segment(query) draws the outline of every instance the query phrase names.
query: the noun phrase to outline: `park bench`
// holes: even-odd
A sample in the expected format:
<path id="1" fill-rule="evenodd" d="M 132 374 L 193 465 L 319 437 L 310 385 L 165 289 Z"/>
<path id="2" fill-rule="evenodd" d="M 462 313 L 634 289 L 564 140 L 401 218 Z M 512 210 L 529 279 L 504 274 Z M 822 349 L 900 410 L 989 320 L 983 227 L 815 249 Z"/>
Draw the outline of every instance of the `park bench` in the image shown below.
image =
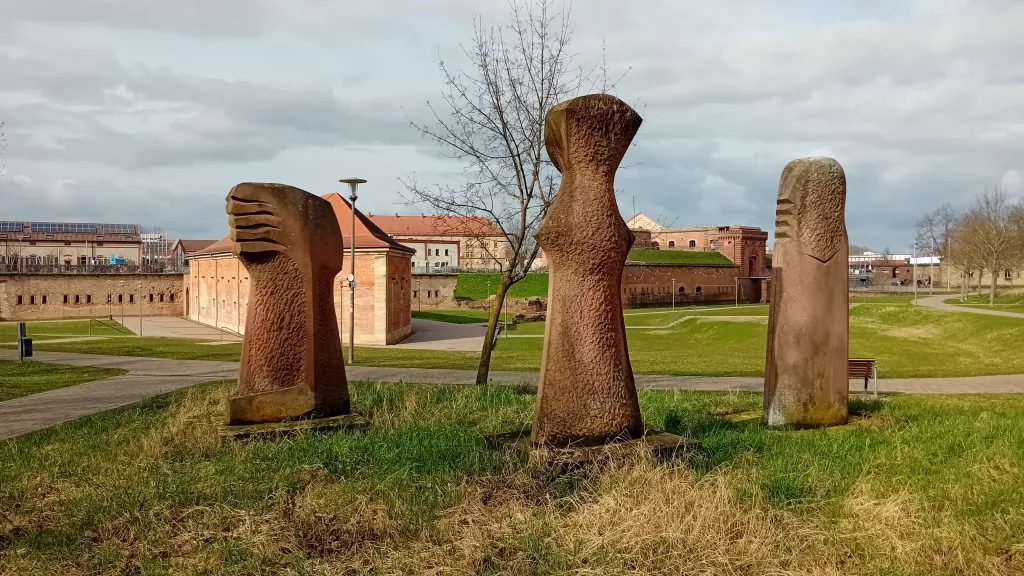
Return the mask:
<path id="1" fill-rule="evenodd" d="M 874 382 L 874 393 L 877 397 L 877 366 L 875 358 L 859 358 L 855 359 L 848 359 L 848 379 L 864 379 L 864 391 L 868 390 L 869 380 Z"/>

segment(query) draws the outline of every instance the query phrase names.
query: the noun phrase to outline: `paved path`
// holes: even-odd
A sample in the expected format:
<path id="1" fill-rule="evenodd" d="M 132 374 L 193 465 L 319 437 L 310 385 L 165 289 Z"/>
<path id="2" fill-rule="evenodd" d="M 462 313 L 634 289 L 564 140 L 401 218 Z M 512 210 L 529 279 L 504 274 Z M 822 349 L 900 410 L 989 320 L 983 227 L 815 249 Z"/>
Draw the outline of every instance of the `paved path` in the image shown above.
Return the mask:
<path id="1" fill-rule="evenodd" d="M 396 345 L 388 346 L 388 348 L 401 348 L 443 350 L 474 351 L 479 352 L 482 347 L 486 330 L 486 324 L 457 324 L 417 318 L 413 318 L 411 322 L 413 333 L 410 337 Z"/>
<path id="2" fill-rule="evenodd" d="M 0 403 L 0 439 L 16 436 L 86 415 L 126 405 L 202 382 L 237 377 L 238 363 L 94 355 L 53 352 L 37 352 L 36 361 L 86 366 L 121 368 L 130 371 L 126 375 L 45 392 Z M 1024 393 L 1024 375 L 951 378 L 884 379 L 879 381 L 879 390 L 883 392 L 924 393 Z M 351 366 L 346 369 L 349 380 L 461 384 L 474 383 L 475 370 L 456 370 Z M 710 377 L 655 375 L 636 375 L 638 388 L 668 390 L 761 391 L 764 380 L 757 377 Z M 537 372 L 492 371 L 491 380 L 495 383 L 531 386 L 536 384 Z M 16 350 L 0 350 L 0 359 L 16 359 Z M 851 391 L 863 390 L 861 382 L 851 382 Z"/>
<path id="3" fill-rule="evenodd" d="M 955 295 L 947 295 L 918 298 L 918 305 L 939 309 L 945 311 L 973 313 L 1009 317 L 1020 318 L 1024 319 L 1024 314 L 1020 313 L 972 307 L 973 306 L 960 306 L 947 304 L 943 301 L 956 296 Z"/>
<path id="4" fill-rule="evenodd" d="M 130 373 L 109 379 L 71 386 L 14 399 L 0 403 L 0 440 L 47 427 L 83 416 L 129 404 L 202 382 L 237 377 L 237 363 L 72 354 L 49 352 L 35 352 L 34 358 L 38 361 L 75 365 L 118 368 L 127 369 Z M 4 349 L 0 353 L 0 359 L 17 359 L 17 351 Z"/>
<path id="5" fill-rule="evenodd" d="M 168 316 L 126 317 L 122 318 L 115 315 L 114 319 L 136 334 L 146 337 L 166 337 L 241 342 L 242 338 L 229 332 L 219 330 L 209 326 L 203 325 L 181 317 Z"/>

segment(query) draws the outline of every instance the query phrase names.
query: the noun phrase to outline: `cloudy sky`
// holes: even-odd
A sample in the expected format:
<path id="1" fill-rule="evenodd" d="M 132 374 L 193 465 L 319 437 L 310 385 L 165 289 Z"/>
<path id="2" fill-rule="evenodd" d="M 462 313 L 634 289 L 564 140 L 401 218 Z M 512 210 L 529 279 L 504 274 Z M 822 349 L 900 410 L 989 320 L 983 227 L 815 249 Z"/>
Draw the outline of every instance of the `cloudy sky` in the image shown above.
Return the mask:
<path id="1" fill-rule="evenodd" d="M 508 12 L 505 0 L 0 0 L 0 120 L 5 122 L 7 149 L 0 158 L 0 219 L 130 222 L 161 227 L 172 237 L 213 238 L 225 235 L 224 195 L 238 181 L 282 181 L 319 194 L 337 189 L 337 178 L 354 175 L 369 179 L 360 201 L 369 211 L 419 213 L 421 208 L 401 204 L 399 178 L 415 174 L 419 183 L 452 181 L 461 171 L 409 126 L 405 115 L 421 120 L 428 100 L 438 101 L 443 85 L 436 59 L 458 63 L 475 14 L 499 20 Z M 828 154 L 843 163 L 848 179 L 847 219 L 851 242 L 876 248 L 907 249 L 916 217 L 946 201 L 959 203 L 987 185 L 1000 185 L 1019 198 L 1024 190 L 1024 0 L 794 0 L 644 1 L 577 0 L 571 9 L 576 25 L 575 50 L 584 65 L 598 62 L 603 38 L 611 71 L 630 70 L 616 94 L 641 109 L 645 122 L 617 178 L 623 215 L 638 210 L 671 225 L 742 224 L 771 229 L 779 174 L 788 159 Z"/>

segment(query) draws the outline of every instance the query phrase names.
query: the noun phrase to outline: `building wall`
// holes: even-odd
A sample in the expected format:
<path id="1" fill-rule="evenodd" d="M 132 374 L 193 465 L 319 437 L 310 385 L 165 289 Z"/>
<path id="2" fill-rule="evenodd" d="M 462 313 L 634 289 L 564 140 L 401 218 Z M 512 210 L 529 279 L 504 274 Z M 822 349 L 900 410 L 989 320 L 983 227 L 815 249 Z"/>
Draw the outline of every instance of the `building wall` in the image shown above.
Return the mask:
<path id="1" fill-rule="evenodd" d="M 738 266 L 726 266 L 720 267 L 638 264 L 626 264 L 622 281 L 623 304 L 626 308 L 670 304 L 675 293 L 675 301 L 676 305 L 697 302 L 735 301 L 737 281 L 740 270 Z M 741 287 L 740 302 L 756 302 L 760 300 L 760 281 L 739 280 L 740 283 L 751 283 L 751 287 Z"/>
<path id="2" fill-rule="evenodd" d="M 419 272 L 427 269 L 436 270 L 438 261 L 452 267 L 456 266 L 469 270 L 499 270 L 498 264 L 490 254 L 503 254 L 507 247 L 507 240 L 503 237 L 437 236 L 407 236 L 395 235 L 394 240 L 405 246 L 415 249 L 416 253 L 413 257 L 413 270 Z M 450 252 L 445 254 L 446 249 Z"/>
<path id="3" fill-rule="evenodd" d="M 35 264 L 40 265 L 81 265 L 84 257 L 86 264 L 108 264 L 111 253 L 124 258 L 126 263 L 135 264 L 141 261 L 141 246 L 139 242 L 98 241 L 90 242 L 72 241 L 0 240 L 0 266 L 18 263 L 23 266 Z"/>
<path id="4" fill-rule="evenodd" d="M 356 284 L 355 345 L 376 345 L 393 344 L 411 334 L 409 262 L 408 257 L 388 250 L 362 251 L 357 250 L 355 272 Z M 197 256 L 191 259 L 189 273 L 185 276 L 189 294 L 188 317 L 194 321 L 244 334 L 246 314 L 250 293 L 250 285 L 248 272 L 237 257 L 229 253 Z M 347 343 L 349 339 L 349 322 L 350 296 L 347 278 L 349 270 L 348 266 L 335 278 L 333 294 L 342 342 Z"/>
<path id="5" fill-rule="evenodd" d="M 181 275 L 135 274 L 0 274 L 0 320 L 35 320 L 93 316 L 179 316 L 183 314 L 184 300 Z M 17 303 L 20 295 L 22 304 Z"/>
<path id="6" fill-rule="evenodd" d="M 425 308 L 452 308 L 456 306 L 455 293 L 457 282 L 457 274 L 414 274 L 412 278 L 411 306 L 414 311 Z"/>

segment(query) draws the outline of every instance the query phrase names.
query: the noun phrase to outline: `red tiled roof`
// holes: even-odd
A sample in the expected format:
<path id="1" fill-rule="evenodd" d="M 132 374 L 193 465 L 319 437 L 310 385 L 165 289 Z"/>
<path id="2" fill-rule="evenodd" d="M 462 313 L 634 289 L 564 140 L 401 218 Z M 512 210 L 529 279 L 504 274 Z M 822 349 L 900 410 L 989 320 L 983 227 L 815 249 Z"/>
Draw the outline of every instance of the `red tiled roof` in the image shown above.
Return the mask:
<path id="1" fill-rule="evenodd" d="M 369 218 L 384 231 L 389 234 L 400 238 L 410 236 L 502 236 L 501 231 L 495 224 L 486 218 L 480 217 L 409 215 L 376 215 L 370 214 Z"/>
<path id="2" fill-rule="evenodd" d="M 415 250 L 402 245 L 395 241 L 360 211 L 356 208 L 356 225 L 355 248 L 388 248 L 412 254 Z M 336 191 L 320 196 L 330 202 L 337 218 L 342 233 L 344 247 L 348 250 L 352 245 L 352 213 L 350 203 Z M 224 238 L 197 252 L 199 254 L 218 254 L 232 251 L 232 243 L 229 236 Z"/>
<path id="3" fill-rule="evenodd" d="M 182 250 L 186 255 L 206 249 L 218 241 L 216 240 L 201 240 L 189 239 L 191 240 L 181 239 L 176 242 L 181 246 Z"/>

